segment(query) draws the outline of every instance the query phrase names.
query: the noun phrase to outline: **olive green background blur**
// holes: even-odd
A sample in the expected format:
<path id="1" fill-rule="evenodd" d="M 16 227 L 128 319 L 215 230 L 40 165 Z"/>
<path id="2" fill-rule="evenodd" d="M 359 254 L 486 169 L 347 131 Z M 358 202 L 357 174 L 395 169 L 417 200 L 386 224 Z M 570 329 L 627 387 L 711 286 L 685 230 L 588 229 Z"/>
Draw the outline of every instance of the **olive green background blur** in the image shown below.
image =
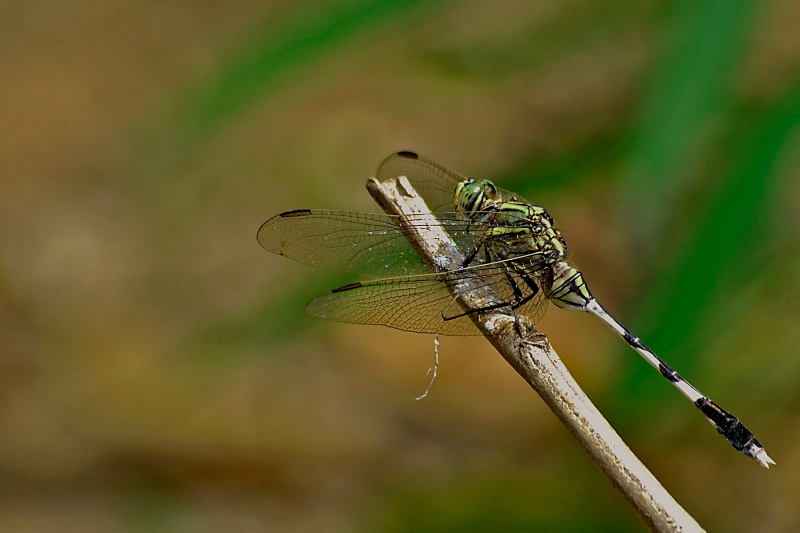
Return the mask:
<path id="1" fill-rule="evenodd" d="M 314 295 L 355 278 L 308 268 L 260 249 L 254 235 L 264 219 L 290 208 L 320 208 L 377 211 L 363 187 L 381 160 L 396 150 L 414 150 L 467 175 L 492 179 L 550 210 L 598 299 L 702 391 L 739 416 L 754 431 L 778 465 L 767 471 L 731 449 L 687 402 L 597 319 L 551 308 L 539 326 L 610 422 L 681 504 L 711 531 L 798 531 L 800 518 L 800 3 L 791 0 L 641 1 L 636 0 L 410 1 L 53 2 L 0 2 L 0 531 L 327 531 L 641 531 L 644 526 L 535 395 L 482 338 L 443 338 L 440 374 L 427 399 L 417 402 L 433 357 L 433 338 L 380 328 L 329 323 L 306 315 L 302 308 Z"/>

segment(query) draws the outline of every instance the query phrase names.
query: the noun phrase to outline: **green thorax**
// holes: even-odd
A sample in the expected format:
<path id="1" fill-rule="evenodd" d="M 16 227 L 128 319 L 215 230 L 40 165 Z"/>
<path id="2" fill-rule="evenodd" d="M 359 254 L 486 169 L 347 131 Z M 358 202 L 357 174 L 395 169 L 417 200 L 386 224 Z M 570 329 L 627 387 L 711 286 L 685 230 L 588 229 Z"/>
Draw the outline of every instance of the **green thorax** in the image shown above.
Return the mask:
<path id="1" fill-rule="evenodd" d="M 454 205 L 456 211 L 476 224 L 486 226 L 485 244 L 494 248 L 494 252 L 502 259 L 508 259 L 535 254 L 542 266 L 566 259 L 568 252 L 566 244 L 560 232 L 555 226 L 553 219 L 545 209 L 529 202 L 520 196 L 498 188 L 489 180 L 479 180 L 469 179 L 459 183 L 455 190 Z"/>

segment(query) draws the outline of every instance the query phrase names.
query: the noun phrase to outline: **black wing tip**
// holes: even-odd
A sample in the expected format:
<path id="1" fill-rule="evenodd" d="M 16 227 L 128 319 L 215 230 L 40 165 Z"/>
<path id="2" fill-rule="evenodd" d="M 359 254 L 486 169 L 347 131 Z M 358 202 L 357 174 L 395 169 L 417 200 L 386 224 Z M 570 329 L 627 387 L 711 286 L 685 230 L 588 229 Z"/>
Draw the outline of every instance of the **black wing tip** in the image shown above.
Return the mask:
<path id="1" fill-rule="evenodd" d="M 331 293 L 335 293 L 342 292 L 359 288 L 363 285 L 359 282 L 354 282 L 356 283 L 351 283 L 331 290 Z"/>
<path id="2" fill-rule="evenodd" d="M 286 211 L 276 216 L 282 218 L 286 218 L 298 216 L 307 216 L 313 213 L 310 209 L 296 209 L 292 210 Z"/>
<path id="3" fill-rule="evenodd" d="M 269 233 L 271 226 L 275 224 L 278 219 L 304 216 L 308 216 L 312 214 L 312 210 L 308 209 L 296 209 L 283 212 L 270 218 L 259 227 L 256 237 L 258 242 L 265 248 L 270 251 L 274 251 L 271 247 L 267 245 L 266 236 Z"/>

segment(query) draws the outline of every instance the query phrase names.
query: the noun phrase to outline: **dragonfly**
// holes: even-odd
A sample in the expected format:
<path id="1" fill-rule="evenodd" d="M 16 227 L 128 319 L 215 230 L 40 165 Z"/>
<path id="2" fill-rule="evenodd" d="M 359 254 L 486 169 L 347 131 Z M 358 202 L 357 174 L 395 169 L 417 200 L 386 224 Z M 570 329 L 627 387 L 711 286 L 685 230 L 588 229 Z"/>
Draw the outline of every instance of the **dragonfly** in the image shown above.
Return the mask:
<path id="1" fill-rule="evenodd" d="M 430 217 L 408 215 L 402 218 L 394 215 L 298 208 L 272 217 L 260 226 L 256 239 L 266 250 L 314 267 L 352 273 L 372 279 L 340 286 L 314 299 L 305 307 L 311 315 L 349 323 L 381 325 L 406 331 L 442 335 L 479 335 L 470 315 L 503 306 L 538 322 L 549 302 L 563 309 L 586 311 L 598 317 L 697 408 L 730 445 L 766 468 L 775 463 L 752 433 L 738 418 L 701 393 L 612 315 L 591 294 L 581 272 L 570 262 L 567 244 L 551 215 L 543 208 L 510 191 L 497 187 L 491 180 L 468 178 L 414 152 L 404 151 L 389 156 L 379 166 L 376 179 L 384 181 L 405 177 L 428 205 L 437 222 L 465 255 L 462 263 L 444 274 L 434 271 L 420 259 L 407 238 L 407 225 L 430 225 Z M 458 298 L 455 282 L 467 277 L 495 290 L 499 301 L 479 310 L 455 304 Z"/>

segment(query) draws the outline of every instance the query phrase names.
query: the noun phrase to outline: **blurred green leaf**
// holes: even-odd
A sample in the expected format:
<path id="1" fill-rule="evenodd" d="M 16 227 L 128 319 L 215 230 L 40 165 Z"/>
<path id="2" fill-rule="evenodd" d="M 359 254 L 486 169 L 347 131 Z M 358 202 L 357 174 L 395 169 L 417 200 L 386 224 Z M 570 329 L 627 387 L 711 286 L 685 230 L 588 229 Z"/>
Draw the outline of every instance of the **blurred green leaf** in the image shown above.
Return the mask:
<path id="1" fill-rule="evenodd" d="M 697 2 L 683 0 L 674 3 L 671 8 L 671 22 L 664 33 L 670 43 L 654 72 L 641 115 L 641 123 L 635 143 L 632 168 L 623 191 L 625 202 L 637 222 L 634 229 L 638 241 L 643 244 L 660 232 L 671 231 L 667 219 L 675 209 L 678 196 L 684 189 L 699 155 L 705 149 L 710 125 L 731 103 L 735 72 L 749 39 L 749 30 L 755 20 L 752 0 L 716 0 Z"/>
<path id="2" fill-rule="evenodd" d="M 308 270 L 301 279 L 296 280 L 279 292 L 269 289 L 265 292 L 257 305 L 240 316 L 223 316 L 218 322 L 206 325 L 190 338 L 180 351 L 196 361 L 204 359 L 211 360 L 218 359 L 232 365 L 242 362 L 230 356 L 231 353 L 252 353 L 254 347 L 256 352 L 270 356 L 279 356 L 281 351 L 274 348 L 279 345 L 290 343 L 309 328 L 323 325 L 323 321 L 306 313 L 305 306 L 316 296 L 353 280 L 353 275 Z M 269 350 L 263 351 L 266 346 Z"/>
<path id="3" fill-rule="evenodd" d="M 289 73 L 302 67 L 314 58 L 333 51 L 350 36 L 385 23 L 396 23 L 392 19 L 419 6 L 432 7 L 438 3 L 419 0 L 358 0 L 327 5 L 314 4 L 312 8 L 299 3 L 295 15 L 279 26 L 272 24 L 263 28 L 260 35 L 236 55 L 223 60 L 220 69 L 174 98 L 176 109 L 167 113 L 171 122 L 167 134 L 171 141 L 167 154 L 178 148 L 180 153 L 193 147 L 211 133 L 220 129 L 228 119 L 264 97 L 267 91 Z"/>
<path id="4" fill-rule="evenodd" d="M 778 175 L 774 166 L 792 135 L 796 135 L 800 124 L 800 82 L 770 107 L 754 114 L 729 133 L 730 152 L 738 155 L 722 170 L 726 178 L 720 181 L 713 196 L 697 218 L 683 246 L 660 272 L 658 283 L 646 302 L 643 321 L 651 325 L 644 337 L 651 346 L 685 374 L 697 365 L 696 357 L 706 337 L 715 333 L 704 328 L 706 314 L 726 303 L 726 294 L 736 290 L 755 266 L 752 259 L 762 257 L 767 243 L 764 239 L 775 199 Z M 653 380 L 645 376 L 653 372 L 644 365 L 630 364 L 618 401 L 628 406 L 635 396 L 637 406 L 646 410 L 651 403 L 640 400 L 663 393 L 654 393 L 649 385 Z M 708 387 L 698 384 L 702 391 Z"/>

